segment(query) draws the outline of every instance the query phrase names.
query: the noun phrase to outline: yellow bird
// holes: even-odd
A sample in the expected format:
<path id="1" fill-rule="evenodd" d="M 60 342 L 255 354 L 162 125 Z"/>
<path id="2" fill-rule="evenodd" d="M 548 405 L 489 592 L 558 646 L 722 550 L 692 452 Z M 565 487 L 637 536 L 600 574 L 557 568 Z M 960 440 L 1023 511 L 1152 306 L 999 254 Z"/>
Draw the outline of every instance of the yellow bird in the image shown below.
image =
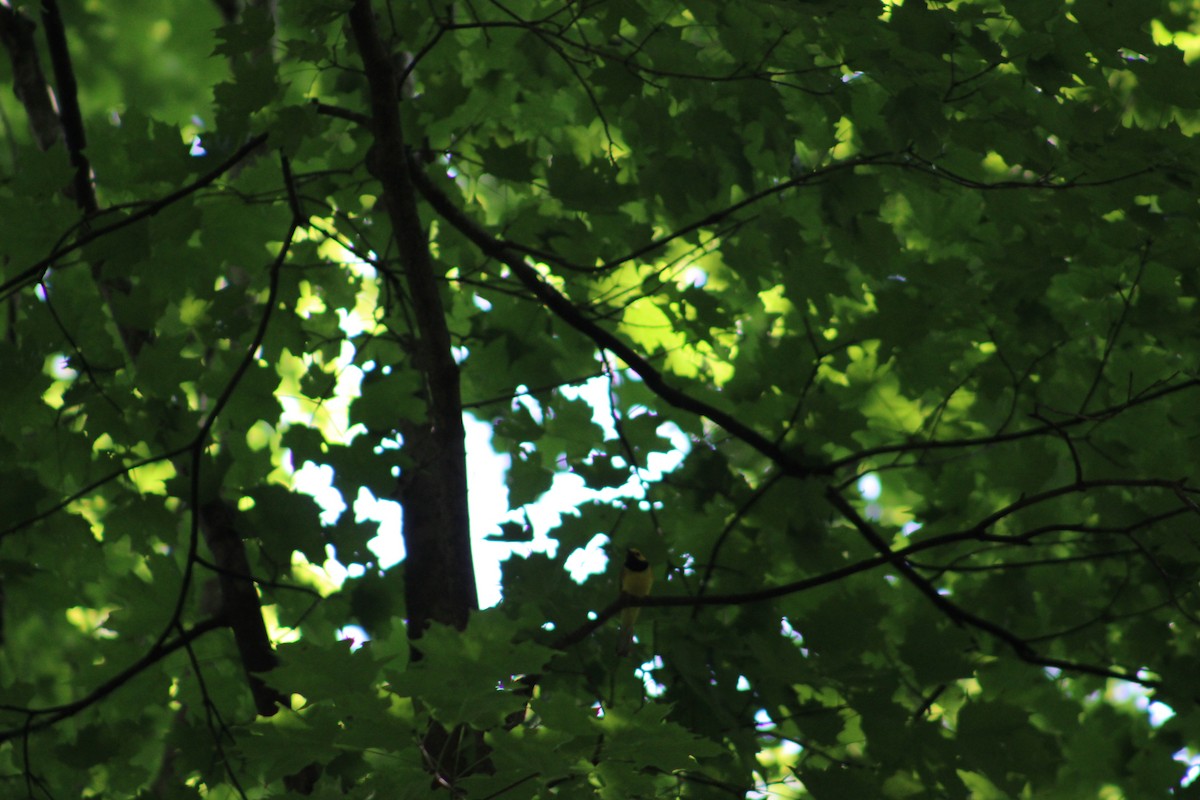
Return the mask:
<path id="1" fill-rule="evenodd" d="M 636 597 L 646 597 L 650 592 L 654 578 L 650 564 L 640 550 L 631 547 L 627 553 L 621 573 L 621 593 Z M 633 628 L 640 611 L 639 607 L 628 607 L 622 610 L 620 621 L 620 629 L 617 652 L 622 657 L 630 652 L 633 638 Z"/>

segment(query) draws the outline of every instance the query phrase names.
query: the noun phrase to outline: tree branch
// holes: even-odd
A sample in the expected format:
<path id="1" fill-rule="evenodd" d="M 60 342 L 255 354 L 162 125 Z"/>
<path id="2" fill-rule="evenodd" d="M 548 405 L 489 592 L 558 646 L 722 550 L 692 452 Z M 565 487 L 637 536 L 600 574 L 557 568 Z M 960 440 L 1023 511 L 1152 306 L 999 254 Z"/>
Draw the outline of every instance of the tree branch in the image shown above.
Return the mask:
<path id="1" fill-rule="evenodd" d="M 1084 663 L 1042 656 L 1024 639 L 1001 626 L 965 610 L 944 596 L 896 551 L 891 550 L 887 543 L 841 494 L 831 489 L 824 496 L 844 518 L 848 520 L 880 555 L 886 558 L 899 573 L 955 624 L 980 630 L 1007 644 L 1020 659 L 1031 664 L 1101 677 L 1117 679 L 1139 684 L 1149 688 L 1158 688 L 1160 683 L 1153 680 L 1140 678 L 1136 672 L 1119 671 Z"/>
<path id="2" fill-rule="evenodd" d="M 82 698 L 67 704 L 47 708 L 33 709 L 8 706 L 0 706 L 0 711 L 28 715 L 29 723 L 16 727 L 0 730 L 0 743 L 8 741 L 44 729 L 81 712 L 102 700 L 128 683 L 146 669 L 177 650 L 185 647 L 206 633 L 227 626 L 223 618 L 217 617 L 200 622 L 173 639 L 157 643 L 141 658 Z"/>
<path id="3" fill-rule="evenodd" d="M 471 241 L 486 255 L 506 265 L 543 305 L 565 322 L 588 337 L 599 347 L 617 355 L 640 377 L 649 389 L 669 404 L 707 419 L 721 427 L 779 465 L 784 472 L 796 478 L 825 473 L 824 467 L 808 464 L 784 451 L 781 447 L 731 414 L 695 398 L 669 384 L 663 374 L 633 348 L 585 315 L 567 298 L 549 284 L 513 249 L 496 239 L 458 208 L 414 163 L 411 170 L 413 181 L 424 197 L 439 214 Z"/>
<path id="4" fill-rule="evenodd" d="M 70 243 L 58 247 L 50 254 L 0 284 L 0 300 L 28 284 L 41 280 L 45 270 L 68 255 L 107 235 L 153 216 L 182 199 L 208 186 L 252 153 L 268 139 L 267 134 L 263 133 L 252 138 L 218 166 L 192 183 L 149 204 L 140 210 L 111 224 L 86 230 Z"/>
<path id="5" fill-rule="evenodd" d="M 9 53 L 13 71 L 14 93 L 24 107 L 30 128 L 39 149 L 45 151 L 58 141 L 61 134 L 60 122 L 53 105 L 45 76 L 42 69 L 33 33 L 35 28 L 34 23 L 9 5 L 0 4 L 0 41 Z"/>
<path id="6" fill-rule="evenodd" d="M 77 84 L 61 15 L 56 0 L 42 0 L 42 19 L 57 90 L 56 95 L 63 132 L 71 163 L 75 170 L 73 182 L 74 190 L 74 199 L 87 216 L 94 214 L 98 208 L 91 176 L 90 166 L 85 153 L 86 145 L 86 136 L 78 100 Z"/>
<path id="7" fill-rule="evenodd" d="M 1017 431 L 986 436 L 936 441 L 914 441 L 865 449 L 831 462 L 828 469 L 835 471 L 867 459 L 882 455 L 891 455 L 942 449 L 964 449 L 998 444 L 1051 434 L 1061 434 L 1061 430 L 1089 422 L 1102 422 L 1113 418 L 1125 411 L 1174 393 L 1200 387 L 1200 379 L 1191 379 L 1140 394 L 1126 402 L 1085 414 L 1075 414 L 1071 418 L 1051 424 L 1045 424 Z"/>

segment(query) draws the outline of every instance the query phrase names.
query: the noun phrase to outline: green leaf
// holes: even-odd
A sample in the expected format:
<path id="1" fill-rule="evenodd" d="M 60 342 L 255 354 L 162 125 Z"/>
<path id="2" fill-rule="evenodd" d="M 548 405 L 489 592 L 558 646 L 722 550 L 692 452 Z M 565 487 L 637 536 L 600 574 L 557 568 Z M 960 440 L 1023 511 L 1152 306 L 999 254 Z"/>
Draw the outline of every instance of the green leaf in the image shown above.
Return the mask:
<path id="1" fill-rule="evenodd" d="M 297 771 L 320 767 L 313 797 L 536 797 L 742 797 L 774 792 L 837 798 L 1163 797 L 1196 794 L 1183 754 L 1200 752 L 1195 474 L 1200 473 L 1200 280 L 1195 266 L 1200 125 L 1191 5 L 1090 0 L 993 4 L 610 0 L 573 15 L 549 0 L 459 5 L 334 1 L 172 4 L 149 0 L 62 8 L 71 75 L 32 72 L 26 35 L 43 11 L 28 0 L 10 4 L 0 158 L 0 579 L 0 772 L 48 797 L 142 797 L 171 784 L 179 797 L 293 796 Z M 617 657 L 619 573 L 627 546 L 649 557 L 656 581 L 636 624 L 637 658 Z M 457 437 L 464 410 L 492 427 L 491 447 L 511 464 L 499 484 Z M 228 503 L 237 537 L 210 553 L 199 506 Z M 296 704 L 261 718 L 262 681 Z M 311 465 L 332 478 L 333 496 L 310 482 Z"/>
<path id="2" fill-rule="evenodd" d="M 519 523 L 506 522 L 500 524 L 500 534 L 488 534 L 487 538 L 489 541 L 508 542 L 529 542 L 533 541 L 534 534 L 532 529 L 527 525 Z"/>
<path id="3" fill-rule="evenodd" d="M 580 462 L 573 465 L 572 471 L 582 476 L 590 488 L 604 488 L 623 486 L 629 478 L 630 473 L 627 466 L 617 466 L 613 464 L 613 457 L 607 455 L 595 454 L 585 462 Z"/>
<path id="4" fill-rule="evenodd" d="M 465 724 L 481 727 L 498 724 L 508 715 L 524 706 L 526 698 L 511 689 L 515 677 L 540 672 L 554 651 L 529 641 L 521 642 L 513 640 L 518 631 L 513 621 L 494 611 L 473 615 L 468 630 L 464 634 L 442 626 L 434 626 L 423 634 L 418 645 L 424 657 L 402 673 L 387 673 L 391 689 L 401 697 L 421 698 L 429 707 L 433 716 L 447 726 Z"/>
<path id="5" fill-rule="evenodd" d="M 551 488 L 553 481 L 553 473 L 541 465 L 535 457 L 527 457 L 514 460 L 508 472 L 509 507 L 519 508 L 536 500 Z"/>

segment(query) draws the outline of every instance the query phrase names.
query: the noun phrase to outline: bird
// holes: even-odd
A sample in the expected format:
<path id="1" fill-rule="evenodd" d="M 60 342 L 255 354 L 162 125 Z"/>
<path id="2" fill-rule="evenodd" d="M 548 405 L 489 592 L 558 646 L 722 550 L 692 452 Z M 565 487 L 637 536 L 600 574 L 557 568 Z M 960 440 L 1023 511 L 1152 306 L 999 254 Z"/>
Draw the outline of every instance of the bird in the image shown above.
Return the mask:
<path id="1" fill-rule="evenodd" d="M 634 597 L 646 597 L 650 592 L 654 578 L 650 564 L 641 551 L 636 548 L 629 548 L 621 571 L 620 590 L 622 594 Z M 616 654 L 623 656 L 628 654 L 632 646 L 633 628 L 641 609 L 637 607 L 627 607 L 622 610 L 620 620 L 620 630 Z"/>

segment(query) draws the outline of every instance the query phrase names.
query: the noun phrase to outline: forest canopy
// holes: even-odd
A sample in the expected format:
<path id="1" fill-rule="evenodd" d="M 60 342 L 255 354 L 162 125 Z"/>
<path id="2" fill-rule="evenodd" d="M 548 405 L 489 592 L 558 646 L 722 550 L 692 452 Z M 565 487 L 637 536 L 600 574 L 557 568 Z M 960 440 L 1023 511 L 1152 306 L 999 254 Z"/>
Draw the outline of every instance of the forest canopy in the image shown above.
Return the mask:
<path id="1" fill-rule="evenodd" d="M 0 453 L 0 795 L 35 798 L 669 798 L 1143 798 L 1192 796 L 1200 742 L 1199 362 L 1200 6 L 1193 2 L 661 0 L 330 0 L 82 3 L 0 2 Z M 463 415 L 490 425 L 513 513 L 489 538 L 518 544 L 534 536 L 523 514 L 564 472 L 605 493 L 543 533 L 554 546 L 504 562 L 500 604 L 479 610 L 467 493 L 481 489 L 465 455 Z M 307 467 L 326 469 L 347 508 L 332 520 L 296 476 Z M 354 514 L 358 498 L 401 504 L 401 531 Z M 386 569 L 369 545 L 375 536 L 403 537 L 404 562 Z M 608 567 L 573 579 L 569 561 L 599 549 Z M 652 581 L 618 577 L 644 553 Z M 679 466 L 651 470 L 651 455 L 672 453 Z"/>

